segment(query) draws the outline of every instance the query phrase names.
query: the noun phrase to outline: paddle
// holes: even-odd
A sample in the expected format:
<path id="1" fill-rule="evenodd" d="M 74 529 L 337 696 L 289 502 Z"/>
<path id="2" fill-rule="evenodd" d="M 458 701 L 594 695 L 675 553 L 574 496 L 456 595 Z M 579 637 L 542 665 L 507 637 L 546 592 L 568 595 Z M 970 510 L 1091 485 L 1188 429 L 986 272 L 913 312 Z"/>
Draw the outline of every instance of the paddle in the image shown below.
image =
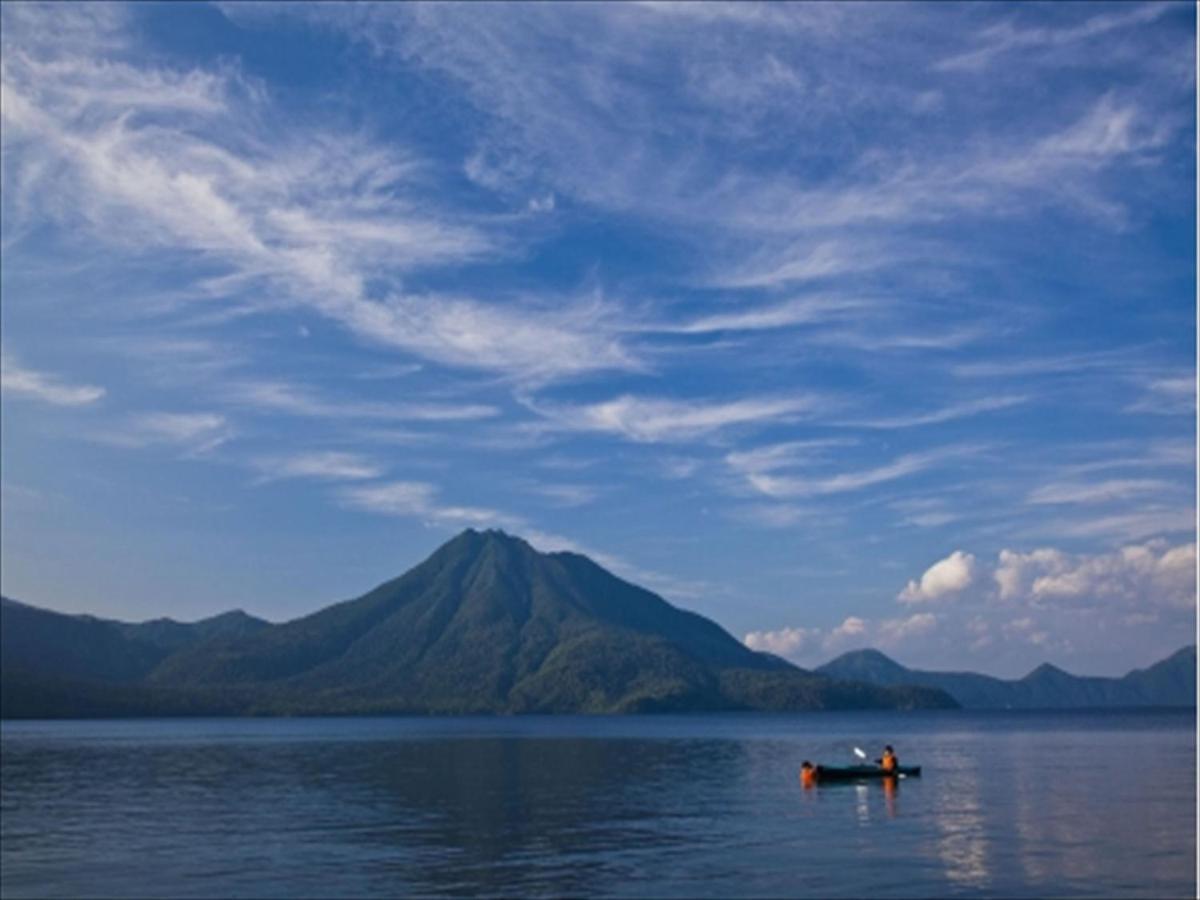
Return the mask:
<path id="1" fill-rule="evenodd" d="M 855 755 L 862 760 L 867 760 L 867 754 L 858 747 L 856 746 L 852 748 Z M 906 778 L 907 776 L 903 773 L 897 773 L 897 778 Z"/>

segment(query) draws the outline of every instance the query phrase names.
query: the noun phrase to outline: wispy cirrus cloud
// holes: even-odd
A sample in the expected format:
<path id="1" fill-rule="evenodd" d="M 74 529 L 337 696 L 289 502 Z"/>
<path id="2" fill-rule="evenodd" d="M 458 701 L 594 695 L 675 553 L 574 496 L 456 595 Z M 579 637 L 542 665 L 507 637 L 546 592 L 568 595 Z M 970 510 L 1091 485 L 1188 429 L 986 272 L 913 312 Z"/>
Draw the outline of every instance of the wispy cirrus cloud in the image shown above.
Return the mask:
<path id="1" fill-rule="evenodd" d="M 1123 372 L 1145 368 L 1148 364 L 1140 351 L 1145 348 L 1118 347 L 1114 349 L 1080 353 L 1065 353 L 1053 356 L 1029 356 L 1004 358 L 955 364 L 950 367 L 950 372 L 959 378 L 1014 378 L 1050 375 L 1076 375 L 1082 372 L 1099 369 L 1108 370 L 1117 369 Z"/>
<path id="2" fill-rule="evenodd" d="M 1177 536 L 1196 533 L 1196 512 L 1193 503 L 1179 503 L 1171 505 L 1152 503 L 1137 506 L 1128 510 L 1113 511 L 1103 515 L 1089 515 L 1079 518 L 1053 518 L 1041 520 L 1034 525 L 1020 530 L 1020 535 L 1047 538 L 1099 539 L 1110 542 L 1129 542 L 1165 535 Z"/>
<path id="3" fill-rule="evenodd" d="M 778 303 L 752 305 L 734 312 L 717 312 L 677 324 L 646 326 L 644 330 L 651 333 L 667 333 L 700 335 L 731 331 L 767 331 L 849 319 L 875 306 L 875 302 L 857 298 L 813 296 L 798 298 Z"/>
<path id="4" fill-rule="evenodd" d="M 258 123 L 270 116 L 269 98 L 235 71 L 173 70 L 107 59 L 108 46 L 96 45 L 89 56 L 38 57 L 36 50 L 18 48 L 6 59 L 3 110 L 7 162 L 19 210 L 33 207 L 26 199 L 37 193 L 39 205 L 85 221 L 97 238 L 133 246 L 171 248 L 221 263 L 227 274 L 210 282 L 218 297 L 234 285 L 266 287 L 265 308 L 301 304 L 363 339 L 449 366 L 488 370 L 526 379 L 546 380 L 608 369 L 633 369 L 640 365 L 606 321 L 606 309 L 590 302 L 538 307 L 509 298 L 499 304 L 465 296 L 413 294 L 393 289 L 381 297 L 368 290 L 368 281 L 449 263 L 460 264 L 506 252 L 500 230 L 485 232 L 463 216 L 419 201 L 429 189 L 423 166 L 395 146 L 337 132 L 269 133 Z M 56 13 L 48 12 L 45 25 L 54 28 Z"/>
<path id="5" fill-rule="evenodd" d="M 828 401 L 814 395 L 744 398 L 727 401 L 699 401 L 623 395 L 613 399 L 593 404 L 572 406 L 530 403 L 531 408 L 559 427 L 570 430 L 599 432 L 619 435 L 636 442 L 649 443 L 695 440 L 731 427 L 800 419 L 825 406 Z"/>
<path id="6" fill-rule="evenodd" d="M 1026 502 L 1037 505 L 1086 504 L 1102 503 L 1147 494 L 1161 494 L 1172 490 L 1177 486 L 1161 479 L 1109 479 L 1090 483 L 1063 483 L 1043 485 L 1030 493 Z"/>
<path id="7" fill-rule="evenodd" d="M 1020 395 L 1006 395 L 994 397 L 987 397 L 948 405 L 939 409 L 896 416 L 847 421 L 843 424 L 870 429 L 900 429 L 940 423 L 1005 409 L 1025 403 L 1028 398 Z"/>
<path id="8" fill-rule="evenodd" d="M 1171 10 L 1171 3 L 1147 3 L 1113 12 L 1106 12 L 1091 17 L 1080 23 L 1056 27 L 1019 26 L 1010 20 L 982 28 L 977 36 L 977 46 L 973 49 L 947 57 L 935 64 L 934 69 L 942 71 L 981 72 L 1007 55 L 1032 52 L 1059 53 L 1072 45 L 1083 44 L 1093 38 L 1155 20 Z"/>
<path id="9" fill-rule="evenodd" d="M 1141 380 L 1143 396 L 1125 408 L 1126 413 L 1148 413 L 1164 415 L 1195 415 L 1197 409 L 1195 372 L 1187 375 L 1145 378 Z"/>
<path id="10" fill-rule="evenodd" d="M 399 401 L 395 403 L 331 398 L 304 385 L 278 380 L 242 380 L 223 385 L 222 394 L 232 404 L 267 412 L 325 419 L 369 419 L 426 422 L 470 421 L 491 418 L 499 415 L 500 410 L 491 404 Z"/>
<path id="11" fill-rule="evenodd" d="M 343 504 L 352 508 L 384 515 L 416 517 L 438 525 L 453 527 L 512 527 L 516 520 L 500 512 L 489 508 L 444 504 L 439 499 L 439 492 L 436 486 L 425 482 L 393 481 L 343 489 L 338 496 Z"/>
<path id="12" fill-rule="evenodd" d="M 984 448 L 979 445 L 954 445 L 926 451 L 904 454 L 883 465 L 839 473 L 811 476 L 750 473 L 747 477 L 748 483 L 759 492 L 773 498 L 780 499 L 828 495 L 855 491 L 926 471 L 955 459 L 967 459 L 980 453 Z"/>
<path id="13" fill-rule="evenodd" d="M 284 456 L 264 457 L 255 460 L 252 466 L 261 472 L 259 483 L 290 479 L 309 479 L 339 481 L 369 480 L 382 476 L 387 469 L 377 463 L 358 453 L 339 451 L 318 451 Z"/>
<path id="14" fill-rule="evenodd" d="M 557 506 L 572 508 L 586 505 L 591 503 L 599 496 L 600 490 L 596 487 L 591 485 L 562 483 L 542 482 L 529 486 L 532 492 L 545 498 Z"/>
<path id="15" fill-rule="evenodd" d="M 12 355 L 5 353 L 0 358 L 0 387 L 5 393 L 27 397 L 57 406 L 78 407 L 92 404 L 105 397 L 106 389 L 100 386 L 72 384 L 55 375 L 28 368 L 19 363 Z"/>
<path id="16" fill-rule="evenodd" d="M 723 459 L 735 471 L 744 474 L 762 474 L 826 458 L 834 448 L 843 448 L 856 445 L 859 441 L 854 438 L 819 438 L 784 442 L 765 445 L 746 450 L 731 451 Z"/>
<path id="17" fill-rule="evenodd" d="M 187 456 L 205 456 L 233 438 L 236 432 L 231 422 L 221 413 L 193 411 L 155 411 L 134 414 L 103 431 L 92 434 L 94 440 L 115 446 L 137 448 L 165 446 L 184 451 Z"/>

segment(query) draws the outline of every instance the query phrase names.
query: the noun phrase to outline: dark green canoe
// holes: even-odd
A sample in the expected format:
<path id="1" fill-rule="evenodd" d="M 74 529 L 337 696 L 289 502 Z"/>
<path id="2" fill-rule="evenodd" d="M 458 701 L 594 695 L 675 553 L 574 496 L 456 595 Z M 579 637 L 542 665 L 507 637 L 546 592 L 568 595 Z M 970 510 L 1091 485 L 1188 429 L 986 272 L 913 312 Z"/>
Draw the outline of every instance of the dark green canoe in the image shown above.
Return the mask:
<path id="1" fill-rule="evenodd" d="M 817 765 L 815 769 L 815 780 L 820 781 L 846 781 L 864 779 L 878 779 L 902 775 L 909 777 L 919 777 L 921 773 L 921 766 L 901 766 L 892 772 L 886 772 L 878 766 L 872 765 L 867 765 L 840 767 Z"/>

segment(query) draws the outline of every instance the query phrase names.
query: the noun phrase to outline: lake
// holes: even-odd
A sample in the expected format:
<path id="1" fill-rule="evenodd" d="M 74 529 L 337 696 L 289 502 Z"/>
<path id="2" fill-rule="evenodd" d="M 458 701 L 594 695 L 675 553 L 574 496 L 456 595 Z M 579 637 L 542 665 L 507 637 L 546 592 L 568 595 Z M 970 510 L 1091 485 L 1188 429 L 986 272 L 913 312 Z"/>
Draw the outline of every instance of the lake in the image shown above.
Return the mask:
<path id="1" fill-rule="evenodd" d="M 1194 711 L 946 712 L 606 717 L 135 720 L 7 722 L 0 724 L 0 891 L 5 897 L 419 895 L 791 896 L 1194 896 L 1196 892 L 1196 723 Z M 876 757 L 885 743 L 894 744 L 903 764 L 923 765 L 923 775 L 888 787 L 880 783 L 801 788 L 796 774 L 801 760 L 849 765 L 855 745 Z"/>

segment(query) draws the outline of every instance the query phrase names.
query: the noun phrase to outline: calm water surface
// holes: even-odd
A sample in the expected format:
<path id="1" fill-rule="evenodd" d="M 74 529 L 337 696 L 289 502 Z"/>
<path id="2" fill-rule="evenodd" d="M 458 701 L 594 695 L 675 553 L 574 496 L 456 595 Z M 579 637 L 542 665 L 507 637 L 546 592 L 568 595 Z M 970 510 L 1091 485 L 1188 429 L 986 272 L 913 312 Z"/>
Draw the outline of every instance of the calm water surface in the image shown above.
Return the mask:
<path id="1" fill-rule="evenodd" d="M 1196 724 L 1194 712 L 1091 713 L 838 713 L 600 718 L 188 720 L 6 722 L 0 725 L 0 891 L 5 896 L 290 896 L 379 894 L 689 896 L 1194 896 L 1196 891 Z M 848 764 L 855 744 L 873 753 L 893 743 L 905 764 L 923 764 L 923 778 L 903 780 L 893 792 L 878 784 L 800 788 L 796 774 L 801 759 Z"/>

